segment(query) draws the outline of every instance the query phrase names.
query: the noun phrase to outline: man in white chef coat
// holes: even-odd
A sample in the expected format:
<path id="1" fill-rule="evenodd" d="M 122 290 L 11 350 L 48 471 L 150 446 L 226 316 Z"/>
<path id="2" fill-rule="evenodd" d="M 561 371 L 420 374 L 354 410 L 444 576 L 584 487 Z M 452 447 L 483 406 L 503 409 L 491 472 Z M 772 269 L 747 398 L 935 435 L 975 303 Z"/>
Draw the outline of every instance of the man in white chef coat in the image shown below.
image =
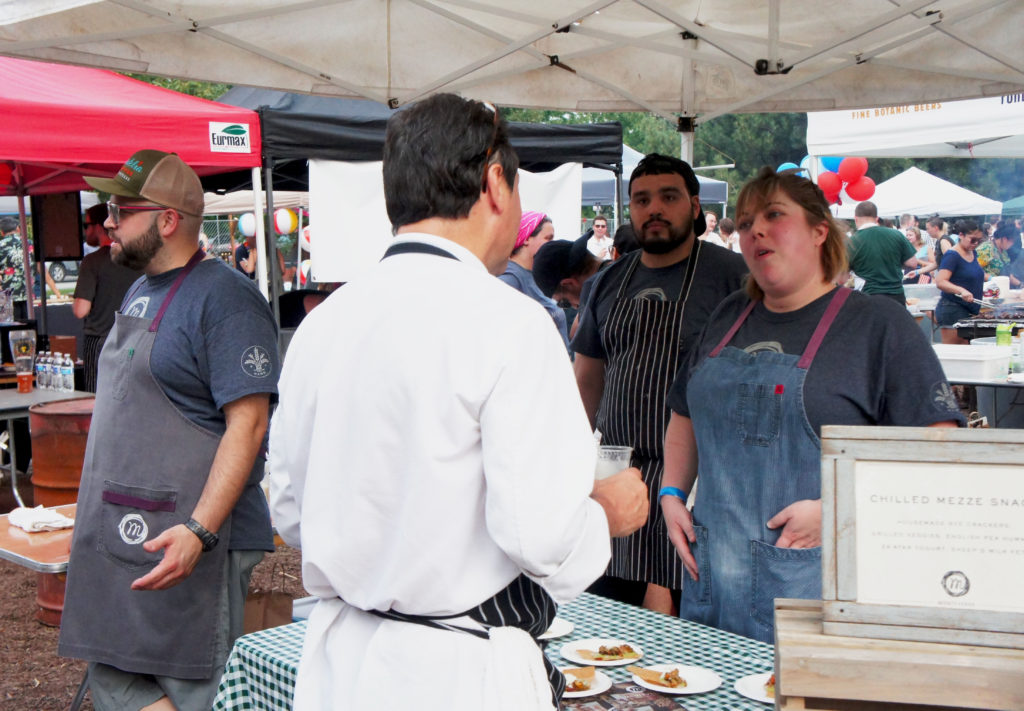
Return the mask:
<path id="1" fill-rule="evenodd" d="M 388 213 L 397 235 L 383 259 L 361 278 L 352 280 L 305 319 L 289 347 L 271 434 L 272 500 L 275 524 L 286 542 L 302 547 L 304 586 L 320 600 L 311 614 L 296 686 L 295 709 L 391 709 L 413 704 L 419 709 L 551 709 L 565 681 L 544 659 L 535 639 L 553 620 L 556 602 L 571 600 L 602 573 L 610 557 L 609 538 L 635 531 L 647 518 L 647 492 L 634 468 L 594 484 L 595 444 L 564 347 L 540 305 L 491 277 L 502 272 L 514 244 L 521 214 L 516 157 L 509 145 L 505 123 L 490 105 L 442 93 L 403 110 L 389 120 L 384 153 L 384 186 Z"/>

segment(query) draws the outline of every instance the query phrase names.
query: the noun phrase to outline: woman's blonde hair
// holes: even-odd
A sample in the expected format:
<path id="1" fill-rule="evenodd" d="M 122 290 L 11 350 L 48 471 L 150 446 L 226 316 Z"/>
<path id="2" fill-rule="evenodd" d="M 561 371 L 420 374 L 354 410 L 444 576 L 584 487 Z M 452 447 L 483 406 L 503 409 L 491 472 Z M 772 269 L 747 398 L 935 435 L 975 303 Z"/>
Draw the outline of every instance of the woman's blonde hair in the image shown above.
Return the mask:
<path id="1" fill-rule="evenodd" d="M 821 266 L 826 279 L 832 282 L 847 269 L 847 241 L 846 234 L 830 212 L 828 204 L 821 189 L 811 181 L 798 175 L 795 171 L 789 170 L 778 172 L 765 165 L 759 172 L 757 176 L 742 187 L 737 200 L 736 209 L 739 225 L 745 215 L 755 213 L 767 206 L 775 192 L 781 191 L 802 208 L 807 224 L 813 226 L 825 223 L 829 230 L 820 251 Z M 749 297 L 756 300 L 764 299 L 764 292 L 752 276 L 747 279 L 746 290 Z"/>

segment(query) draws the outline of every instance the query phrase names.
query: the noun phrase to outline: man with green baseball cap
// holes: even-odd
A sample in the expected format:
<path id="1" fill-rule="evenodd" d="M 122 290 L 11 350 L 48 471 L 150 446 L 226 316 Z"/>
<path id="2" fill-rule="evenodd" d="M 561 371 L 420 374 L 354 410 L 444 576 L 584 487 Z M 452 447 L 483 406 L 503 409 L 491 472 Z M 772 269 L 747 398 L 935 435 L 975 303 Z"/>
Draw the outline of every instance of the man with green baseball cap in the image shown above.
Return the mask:
<path id="1" fill-rule="evenodd" d="M 99 356 L 96 395 L 80 489 L 59 646 L 60 655 L 87 660 L 91 696 L 96 709 L 210 709 L 233 640 L 241 633 L 244 602 L 252 567 L 274 546 L 266 500 L 259 485 L 265 467 L 261 451 L 279 368 L 275 325 L 267 302 L 253 284 L 218 259 L 207 257 L 198 244 L 204 204 L 201 184 L 195 172 L 175 154 L 145 149 L 131 156 L 112 179 L 87 178 L 92 187 L 111 193 L 106 222 L 114 261 L 144 273 L 129 289 Z"/>

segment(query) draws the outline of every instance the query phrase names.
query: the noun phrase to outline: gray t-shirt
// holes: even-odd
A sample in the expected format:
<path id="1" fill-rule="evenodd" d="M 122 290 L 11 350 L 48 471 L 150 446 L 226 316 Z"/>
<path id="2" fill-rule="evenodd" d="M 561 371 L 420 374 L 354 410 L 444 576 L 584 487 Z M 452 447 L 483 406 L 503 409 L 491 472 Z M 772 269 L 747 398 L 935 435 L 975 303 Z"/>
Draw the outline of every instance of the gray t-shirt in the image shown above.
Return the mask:
<path id="1" fill-rule="evenodd" d="M 154 343 L 150 366 L 155 378 L 176 408 L 189 420 L 206 430 L 222 436 L 226 428 L 223 406 L 248 395 L 266 393 L 276 402 L 280 363 L 277 347 L 277 332 L 269 305 L 251 281 L 218 259 L 206 259 L 198 264 L 182 284 L 161 322 Z M 267 503 L 259 484 L 263 471 L 263 457 L 258 457 L 248 483 L 233 512 L 230 548 L 234 550 L 274 550 Z M 175 269 L 153 277 L 142 277 L 128 291 L 121 309 L 126 315 L 153 319 L 181 269 Z"/>
<path id="2" fill-rule="evenodd" d="M 698 335 L 712 312 L 727 295 L 741 287 L 747 268 L 741 256 L 719 246 L 702 243 L 683 319 L 682 346 L 687 350 Z M 578 329 L 572 343 L 573 351 L 589 357 L 607 360 L 602 334 L 605 323 L 617 299 L 617 294 L 630 264 L 641 257 L 642 252 L 638 250 L 616 261 L 586 282 L 593 285 L 586 302 L 581 304 Z M 650 268 L 638 264 L 627 286 L 625 297 L 661 300 L 676 300 L 680 292 L 689 258 L 670 266 L 661 268 Z"/>
<path id="3" fill-rule="evenodd" d="M 806 375 L 802 396 L 807 417 L 819 437 L 822 425 L 865 425 L 924 426 L 947 420 L 964 421 L 934 351 L 906 309 L 889 298 L 855 292 L 850 295 L 827 334 Z M 728 345 L 754 353 L 770 351 L 801 355 L 834 293 L 830 292 L 800 309 L 785 313 L 771 312 L 759 302 Z M 749 302 L 745 293 L 737 292 L 724 301 L 709 322 L 689 360 L 681 368 L 669 393 L 668 404 L 675 413 L 690 417 L 686 394 L 690 371 L 715 348 Z"/>
<path id="4" fill-rule="evenodd" d="M 91 302 L 90 310 L 83 322 L 83 331 L 85 335 L 98 337 L 105 336 L 113 326 L 115 312 L 121 304 L 127 291 L 140 276 L 140 272 L 115 263 L 110 258 L 110 245 L 101 247 L 84 257 L 81 263 L 73 298 L 81 298 Z"/>

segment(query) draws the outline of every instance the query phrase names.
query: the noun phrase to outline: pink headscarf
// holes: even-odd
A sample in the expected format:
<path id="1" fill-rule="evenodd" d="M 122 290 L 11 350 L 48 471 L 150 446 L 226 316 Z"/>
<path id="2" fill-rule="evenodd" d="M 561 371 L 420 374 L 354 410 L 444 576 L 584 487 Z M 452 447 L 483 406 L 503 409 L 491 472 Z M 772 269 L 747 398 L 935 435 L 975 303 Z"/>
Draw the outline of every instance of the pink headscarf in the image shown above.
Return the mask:
<path id="1" fill-rule="evenodd" d="M 529 211 L 523 212 L 517 238 L 514 249 L 518 249 L 524 244 L 541 222 L 545 220 L 547 216 L 544 213 Z"/>

